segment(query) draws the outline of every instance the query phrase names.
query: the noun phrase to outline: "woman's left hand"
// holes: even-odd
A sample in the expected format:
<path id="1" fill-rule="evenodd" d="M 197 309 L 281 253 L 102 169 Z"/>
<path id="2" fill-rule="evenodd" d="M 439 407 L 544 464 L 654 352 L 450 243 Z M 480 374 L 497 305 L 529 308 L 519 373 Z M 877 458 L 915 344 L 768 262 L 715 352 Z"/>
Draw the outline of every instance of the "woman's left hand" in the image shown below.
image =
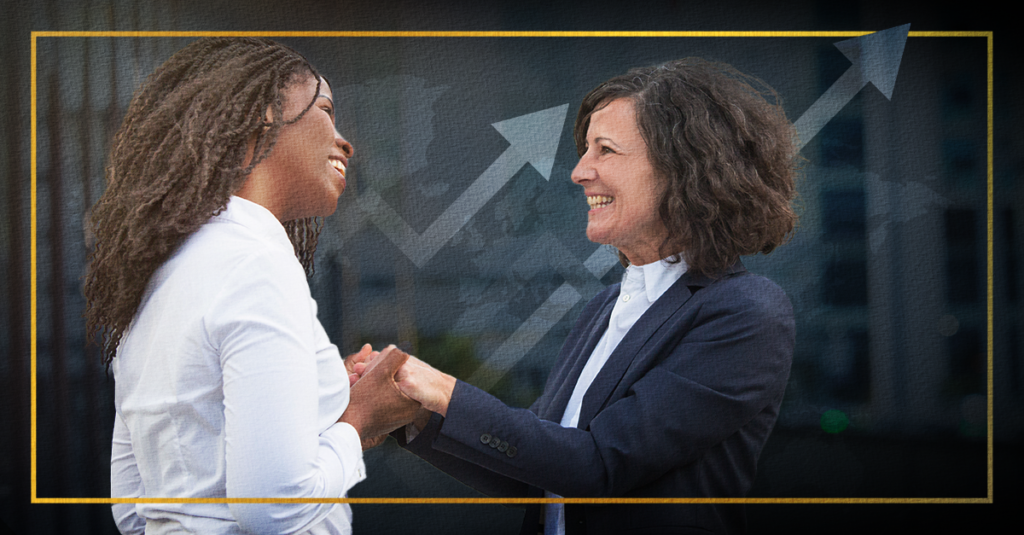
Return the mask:
<path id="1" fill-rule="evenodd" d="M 349 404 L 338 421 L 351 424 L 359 434 L 364 447 L 377 445 L 379 437 L 412 421 L 417 417 L 422 407 L 419 402 L 410 398 L 401 391 L 395 379 L 398 370 L 410 356 L 391 345 L 379 354 L 365 370 L 358 380 L 351 386 Z"/>
<path id="2" fill-rule="evenodd" d="M 343 361 L 349 376 L 350 386 L 354 385 L 357 380 L 362 376 L 367 366 L 373 359 L 379 355 L 379 352 L 373 350 L 371 344 L 364 344 L 359 352 L 348 355 Z"/>

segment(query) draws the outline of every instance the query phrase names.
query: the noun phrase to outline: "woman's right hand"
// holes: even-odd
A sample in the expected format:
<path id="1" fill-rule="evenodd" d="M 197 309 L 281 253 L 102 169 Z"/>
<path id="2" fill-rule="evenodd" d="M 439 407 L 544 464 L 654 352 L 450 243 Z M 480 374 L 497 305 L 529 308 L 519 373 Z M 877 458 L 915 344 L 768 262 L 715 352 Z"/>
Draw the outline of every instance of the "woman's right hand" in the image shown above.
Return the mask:
<path id="1" fill-rule="evenodd" d="M 424 409 L 446 416 L 449 403 L 457 380 L 452 376 L 441 372 L 413 356 L 409 356 L 407 361 L 397 372 L 394 379 L 403 393 L 413 399 L 421 403 Z"/>

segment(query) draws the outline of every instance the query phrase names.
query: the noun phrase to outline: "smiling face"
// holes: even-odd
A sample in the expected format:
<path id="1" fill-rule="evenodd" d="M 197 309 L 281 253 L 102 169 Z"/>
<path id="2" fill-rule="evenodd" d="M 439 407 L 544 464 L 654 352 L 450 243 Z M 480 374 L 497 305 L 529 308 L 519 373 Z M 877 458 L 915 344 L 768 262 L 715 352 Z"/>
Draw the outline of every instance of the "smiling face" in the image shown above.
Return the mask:
<path id="1" fill-rule="evenodd" d="M 321 78 L 320 91 L 316 94 L 317 80 L 311 75 L 289 85 L 283 91 L 283 114 L 286 121 L 295 118 L 313 101 L 313 106 L 296 122 L 284 125 L 270 154 L 254 168 L 249 181 L 239 194 L 245 198 L 246 189 L 261 189 L 262 204 L 282 221 L 318 216 L 326 217 L 336 211 L 338 198 L 346 187 L 345 173 L 354 148 L 336 130 L 334 122 L 334 104 L 331 90 L 326 81 Z"/>
<path id="2" fill-rule="evenodd" d="M 660 248 L 668 233 L 658 213 L 658 206 L 665 190 L 665 184 L 657 179 L 647 154 L 647 146 L 637 126 L 633 102 L 625 97 L 611 102 L 591 115 L 586 137 L 586 150 L 571 175 L 573 181 L 583 187 L 589 206 L 587 236 L 593 242 L 612 245 L 625 255 L 633 265 L 643 265 L 661 259 Z"/>

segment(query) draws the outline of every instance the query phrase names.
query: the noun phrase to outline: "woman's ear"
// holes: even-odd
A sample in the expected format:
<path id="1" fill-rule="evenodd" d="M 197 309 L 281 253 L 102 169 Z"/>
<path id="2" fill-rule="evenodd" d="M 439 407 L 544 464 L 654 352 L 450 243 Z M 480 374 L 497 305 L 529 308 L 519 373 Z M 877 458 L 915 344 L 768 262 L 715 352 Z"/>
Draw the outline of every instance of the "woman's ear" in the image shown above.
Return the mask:
<path id="1" fill-rule="evenodd" d="M 246 151 L 242 166 L 243 169 L 248 169 L 254 159 L 255 147 L 260 133 L 253 132 L 249 137 L 246 143 Z M 262 133 L 265 134 L 266 130 L 269 127 L 265 125 Z"/>

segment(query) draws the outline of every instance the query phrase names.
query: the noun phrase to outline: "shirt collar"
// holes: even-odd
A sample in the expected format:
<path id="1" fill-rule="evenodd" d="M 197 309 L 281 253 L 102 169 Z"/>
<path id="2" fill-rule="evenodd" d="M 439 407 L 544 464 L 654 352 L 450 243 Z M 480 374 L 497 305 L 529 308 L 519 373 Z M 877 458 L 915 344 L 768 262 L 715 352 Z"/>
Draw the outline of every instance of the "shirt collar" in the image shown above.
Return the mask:
<path id="1" fill-rule="evenodd" d="M 642 281 L 643 288 L 647 295 L 649 302 L 653 303 L 671 287 L 687 270 L 687 263 L 681 259 L 678 263 L 670 263 L 668 258 L 640 266 L 631 265 L 627 267 L 626 276 Z"/>
<path id="2" fill-rule="evenodd" d="M 270 211 L 261 205 L 238 196 L 231 196 L 225 210 L 212 218 L 216 221 L 223 221 L 235 223 L 243 226 L 274 243 L 286 247 L 291 251 L 292 245 L 282 224 Z"/>

